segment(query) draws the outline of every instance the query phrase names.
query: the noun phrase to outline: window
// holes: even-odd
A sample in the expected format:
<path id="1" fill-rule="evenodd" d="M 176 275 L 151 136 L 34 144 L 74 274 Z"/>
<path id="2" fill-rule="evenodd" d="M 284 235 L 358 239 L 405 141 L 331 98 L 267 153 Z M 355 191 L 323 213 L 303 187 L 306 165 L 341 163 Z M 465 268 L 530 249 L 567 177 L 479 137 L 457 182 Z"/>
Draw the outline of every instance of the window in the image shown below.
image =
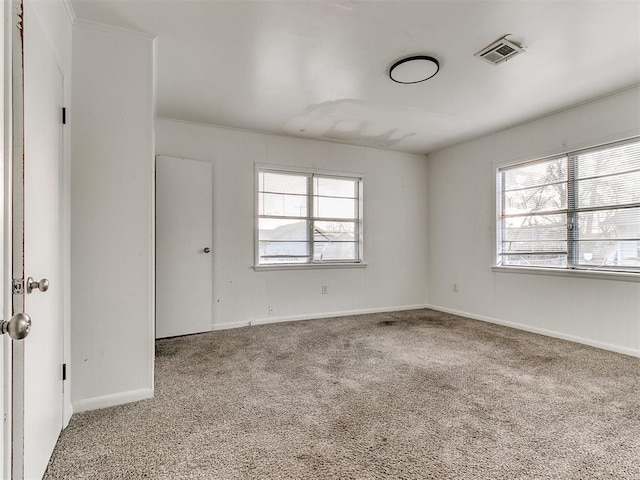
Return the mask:
<path id="1" fill-rule="evenodd" d="M 362 178 L 287 171 L 259 168 L 258 173 L 257 243 L 257 265 L 292 265 L 342 263 L 362 263 Z"/>
<path id="2" fill-rule="evenodd" d="M 625 271 L 640 273 L 640 139 L 633 140 L 570 153 L 564 155 L 498 169 L 498 264 L 502 266 L 556 268 L 560 269 Z"/>

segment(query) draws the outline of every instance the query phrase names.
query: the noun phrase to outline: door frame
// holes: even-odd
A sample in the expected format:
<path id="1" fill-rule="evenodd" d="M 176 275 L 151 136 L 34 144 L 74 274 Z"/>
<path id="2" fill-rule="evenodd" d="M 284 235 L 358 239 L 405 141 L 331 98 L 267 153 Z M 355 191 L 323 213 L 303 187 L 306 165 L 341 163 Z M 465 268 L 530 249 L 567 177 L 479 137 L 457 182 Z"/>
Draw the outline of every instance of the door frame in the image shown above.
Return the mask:
<path id="1" fill-rule="evenodd" d="M 11 278 L 11 227 L 10 223 L 11 193 L 10 187 L 11 169 L 11 116 L 12 72 L 11 65 L 12 49 L 10 21 L 12 17 L 12 2 L 3 2 L 0 12 L 0 30 L 2 50 L 0 54 L 3 82 L 3 89 L 0 101 L 2 105 L 2 115 L 0 123 L 2 133 L 0 154 L 2 159 L 1 173 L 2 177 L 0 184 L 2 203 L 1 213 L 2 217 L 1 259 L 0 300 L 2 305 L 1 314 L 3 319 L 9 318 L 11 314 L 11 296 L 6 286 L 10 284 Z M 0 361 L 2 368 L 0 375 L 0 411 L 3 416 L 2 429 L 0 441 L 0 477 L 10 479 L 11 471 L 11 341 L 3 334 L 0 338 Z"/>
<path id="2" fill-rule="evenodd" d="M 22 150 L 16 152 L 16 148 L 23 148 L 23 142 L 14 142 L 14 133 L 18 130 L 21 136 L 21 129 L 14 124 L 22 125 L 22 115 L 14 116 L 15 100 L 14 77 L 22 72 L 22 62 L 15 61 L 15 56 L 22 56 L 21 47 L 20 31 L 17 26 L 21 8 L 20 0 L 3 1 L 2 19 L 3 77 L 4 82 L 3 105 L 2 198 L 3 196 L 2 221 L 3 236 L 2 243 L 2 318 L 7 321 L 12 315 L 14 307 L 11 287 L 13 275 L 13 228 L 13 157 L 22 154 Z M 3 416 L 1 468 L 3 478 L 13 478 L 13 430 L 14 426 L 13 415 L 13 358 L 15 353 L 12 340 L 6 335 L 1 336 L 3 369 L 2 376 L 2 410 Z"/>

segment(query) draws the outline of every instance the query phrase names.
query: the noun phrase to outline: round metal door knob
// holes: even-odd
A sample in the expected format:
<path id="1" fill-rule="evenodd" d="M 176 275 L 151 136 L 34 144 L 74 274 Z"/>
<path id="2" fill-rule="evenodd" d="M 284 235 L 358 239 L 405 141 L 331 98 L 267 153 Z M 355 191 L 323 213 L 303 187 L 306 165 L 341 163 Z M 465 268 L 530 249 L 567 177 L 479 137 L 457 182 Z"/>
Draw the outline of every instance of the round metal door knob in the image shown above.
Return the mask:
<path id="1" fill-rule="evenodd" d="M 203 250 L 204 253 L 210 253 L 211 249 L 209 247 L 205 247 Z"/>
<path id="2" fill-rule="evenodd" d="M 49 287 L 49 282 L 47 278 L 43 279 L 38 282 L 31 277 L 27 278 L 27 294 L 31 294 L 34 289 L 38 289 L 41 292 L 46 292 Z"/>
<path id="3" fill-rule="evenodd" d="M 3 321 L 0 325 L 0 333 L 3 334 L 8 333 L 13 340 L 22 340 L 30 333 L 32 321 L 30 316 L 25 313 L 18 313 L 11 318 L 9 322 Z"/>

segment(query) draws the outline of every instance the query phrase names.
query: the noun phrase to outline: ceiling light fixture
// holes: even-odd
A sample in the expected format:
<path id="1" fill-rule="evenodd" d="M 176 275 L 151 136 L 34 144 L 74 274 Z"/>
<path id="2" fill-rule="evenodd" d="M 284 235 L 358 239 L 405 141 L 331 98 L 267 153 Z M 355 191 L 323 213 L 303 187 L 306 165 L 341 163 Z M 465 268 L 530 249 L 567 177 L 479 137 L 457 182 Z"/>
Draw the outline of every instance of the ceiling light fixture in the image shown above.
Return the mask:
<path id="1" fill-rule="evenodd" d="M 437 74 L 439 70 L 439 61 L 432 57 L 420 55 L 407 57 L 397 61 L 391 67 L 389 71 L 389 77 L 395 82 L 403 84 L 413 84 L 422 82 L 431 78 Z"/>

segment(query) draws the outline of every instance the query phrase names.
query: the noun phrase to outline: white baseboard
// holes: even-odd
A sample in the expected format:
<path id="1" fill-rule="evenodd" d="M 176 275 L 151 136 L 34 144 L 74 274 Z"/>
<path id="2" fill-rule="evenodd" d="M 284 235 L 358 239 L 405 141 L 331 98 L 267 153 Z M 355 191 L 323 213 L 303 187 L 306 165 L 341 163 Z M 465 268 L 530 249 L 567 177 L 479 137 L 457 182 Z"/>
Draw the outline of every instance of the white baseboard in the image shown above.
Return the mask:
<path id="1" fill-rule="evenodd" d="M 213 324 L 211 329 L 212 331 L 219 330 L 223 330 L 237 328 L 250 326 L 251 322 L 249 321 L 245 321 L 241 322 L 231 322 L 227 323 Z"/>
<path id="2" fill-rule="evenodd" d="M 587 345 L 598 348 L 636 357 L 640 357 L 640 350 L 585 338 L 556 331 L 542 328 L 534 327 L 524 324 L 506 321 L 494 318 L 435 305 L 429 305 L 424 307 L 426 308 L 486 322 L 505 326 L 542 335 L 574 342 Z"/>
<path id="3" fill-rule="evenodd" d="M 317 313 L 282 317 L 270 317 L 258 319 L 250 321 L 251 326 L 294 321 L 339 317 L 365 314 L 389 312 L 430 308 L 427 304 L 421 304 L 419 305 L 412 305 L 394 306 L 363 309 Z"/>
<path id="4" fill-rule="evenodd" d="M 154 397 L 154 389 L 140 389 L 131 391 L 124 392 L 86 399 L 73 402 L 73 409 L 74 413 L 110 407 L 133 402 Z"/>

